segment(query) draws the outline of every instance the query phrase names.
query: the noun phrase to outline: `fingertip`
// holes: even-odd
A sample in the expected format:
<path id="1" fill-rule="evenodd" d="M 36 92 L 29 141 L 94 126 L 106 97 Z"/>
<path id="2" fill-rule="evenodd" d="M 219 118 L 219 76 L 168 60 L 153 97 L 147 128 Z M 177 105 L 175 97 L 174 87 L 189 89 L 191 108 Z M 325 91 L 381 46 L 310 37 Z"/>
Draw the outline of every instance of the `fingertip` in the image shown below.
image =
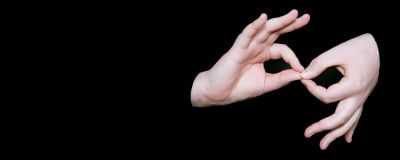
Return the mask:
<path id="1" fill-rule="evenodd" d="M 304 25 L 308 24 L 310 20 L 310 15 L 309 14 L 305 14 L 301 17 L 303 20 Z"/>
<path id="2" fill-rule="evenodd" d="M 259 18 L 262 19 L 267 19 L 267 17 L 266 13 L 262 13 Z"/>
<path id="3" fill-rule="evenodd" d="M 320 148 L 321 150 L 325 150 L 327 147 L 327 146 L 323 141 L 322 139 L 320 143 Z"/>
<path id="4" fill-rule="evenodd" d="M 304 133 L 305 137 L 308 138 L 312 137 L 314 133 L 311 126 L 307 128 Z"/>
<path id="5" fill-rule="evenodd" d="M 347 143 L 351 143 L 352 141 L 352 135 L 347 135 L 346 134 L 345 139 Z"/>
<path id="6" fill-rule="evenodd" d="M 291 62 L 290 65 L 294 70 L 300 73 L 304 71 L 304 67 L 302 66 L 298 60 Z"/>
<path id="7" fill-rule="evenodd" d="M 306 138 L 310 138 L 312 135 L 306 130 L 304 133 L 304 135 Z"/>
<path id="8" fill-rule="evenodd" d="M 293 69 L 287 69 L 289 70 L 284 70 L 286 71 L 282 72 L 281 76 L 286 78 L 283 79 L 283 81 L 289 82 L 297 80 L 300 80 L 301 78 L 300 73 Z"/>
<path id="9" fill-rule="evenodd" d="M 300 72 L 300 73 L 304 71 L 305 68 L 300 64 L 298 64 L 297 66 L 296 64 L 296 69 L 295 67 L 296 71 Z"/>
<path id="10" fill-rule="evenodd" d="M 302 72 L 306 69 L 300 64 L 300 65 Z"/>
<path id="11" fill-rule="evenodd" d="M 309 79 L 310 73 L 311 73 L 310 70 L 306 69 L 301 73 L 301 77 L 304 79 Z"/>
<path id="12" fill-rule="evenodd" d="M 310 138 L 310 137 L 307 132 L 307 130 L 305 130 L 304 133 L 304 137 L 306 138 Z"/>
<path id="13" fill-rule="evenodd" d="M 320 142 L 320 146 L 321 150 L 324 150 L 328 148 L 326 147 L 328 147 L 330 142 L 328 142 L 328 138 L 325 136 Z"/>
<path id="14" fill-rule="evenodd" d="M 295 19 L 296 19 L 298 15 L 298 11 L 296 9 L 292 9 L 290 12 L 285 15 L 285 17 L 292 19 L 292 18 Z"/>
<path id="15" fill-rule="evenodd" d="M 298 13 L 297 9 L 293 9 L 288 13 L 293 14 L 298 14 Z"/>
<path id="16" fill-rule="evenodd" d="M 297 72 L 296 75 L 296 79 L 294 80 L 301 80 L 301 77 L 299 72 Z"/>
<path id="17" fill-rule="evenodd" d="M 265 23 L 262 21 L 266 21 L 267 17 L 268 16 L 264 13 L 262 13 L 253 23 L 256 27 L 256 28 L 262 24 L 260 23 Z"/>
<path id="18" fill-rule="evenodd" d="M 306 13 L 307 14 L 305 14 L 301 17 L 304 17 L 304 19 L 308 19 L 309 20 L 310 19 L 310 15 Z"/>
<path id="19" fill-rule="evenodd" d="M 264 13 L 262 13 L 258 18 L 251 23 L 253 29 L 256 30 L 260 29 L 266 21 L 267 19 L 267 15 Z M 251 34 L 253 34 L 252 32 Z"/>
<path id="20" fill-rule="evenodd" d="M 352 142 L 352 138 L 350 137 L 351 138 L 346 138 L 347 143 L 351 143 Z"/>

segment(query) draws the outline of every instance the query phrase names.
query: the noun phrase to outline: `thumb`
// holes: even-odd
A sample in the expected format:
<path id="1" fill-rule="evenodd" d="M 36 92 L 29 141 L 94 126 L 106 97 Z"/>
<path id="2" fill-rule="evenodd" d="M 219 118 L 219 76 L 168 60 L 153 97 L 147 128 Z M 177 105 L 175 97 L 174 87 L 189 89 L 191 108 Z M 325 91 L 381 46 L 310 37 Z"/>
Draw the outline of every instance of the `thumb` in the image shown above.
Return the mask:
<path id="1" fill-rule="evenodd" d="M 328 63 L 331 61 L 324 61 L 324 59 L 320 57 L 315 58 L 310 64 L 301 74 L 301 78 L 304 79 L 312 79 L 316 77 L 333 64 Z"/>
<path id="2" fill-rule="evenodd" d="M 293 81 L 302 79 L 301 78 L 299 72 L 296 71 L 292 69 L 288 69 L 274 74 L 267 73 L 265 81 L 264 88 L 264 93 L 266 93 L 280 88 L 288 84 Z"/>

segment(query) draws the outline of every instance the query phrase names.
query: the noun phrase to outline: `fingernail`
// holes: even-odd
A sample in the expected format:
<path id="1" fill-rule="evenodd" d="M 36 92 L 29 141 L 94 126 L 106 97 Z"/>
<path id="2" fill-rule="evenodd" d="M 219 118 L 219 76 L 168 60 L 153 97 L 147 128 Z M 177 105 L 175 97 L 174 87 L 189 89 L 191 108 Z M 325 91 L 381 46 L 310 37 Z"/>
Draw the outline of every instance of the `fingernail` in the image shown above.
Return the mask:
<path id="1" fill-rule="evenodd" d="M 301 73 L 301 77 L 304 78 L 308 77 L 310 73 L 310 72 L 307 68 L 305 71 Z"/>
<path id="2" fill-rule="evenodd" d="M 301 64 L 300 67 L 301 71 L 304 71 L 305 69 Z"/>

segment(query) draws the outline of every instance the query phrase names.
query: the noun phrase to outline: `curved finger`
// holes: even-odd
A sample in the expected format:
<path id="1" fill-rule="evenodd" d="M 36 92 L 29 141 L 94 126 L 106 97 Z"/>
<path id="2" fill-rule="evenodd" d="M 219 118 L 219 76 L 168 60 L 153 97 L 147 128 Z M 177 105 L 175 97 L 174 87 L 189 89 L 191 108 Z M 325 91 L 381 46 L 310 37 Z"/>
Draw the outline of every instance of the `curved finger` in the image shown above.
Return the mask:
<path id="1" fill-rule="evenodd" d="M 352 141 L 352 137 L 354 133 L 356 127 L 359 121 L 360 116 L 359 116 L 356 121 L 348 132 L 345 134 L 345 138 L 348 143 L 351 143 Z M 363 106 L 360 107 L 362 113 Z"/>
<path id="2" fill-rule="evenodd" d="M 327 53 L 323 53 L 311 61 L 311 62 L 307 68 L 301 74 L 302 78 L 305 79 L 312 79 L 316 77 L 329 67 L 334 66 L 340 65 L 339 58 L 336 57 L 336 55 Z"/>
<path id="3" fill-rule="evenodd" d="M 309 14 L 305 14 L 303 15 L 299 18 L 298 18 L 292 23 L 282 29 L 277 31 L 277 33 L 282 34 L 294 31 L 295 30 L 302 28 L 304 26 L 309 23 L 310 19 L 310 15 Z"/>
<path id="4" fill-rule="evenodd" d="M 357 110 L 359 105 L 357 105 L 355 99 L 351 98 L 347 98 L 349 99 L 342 100 L 338 105 L 334 114 L 321 120 L 320 121 L 315 123 L 308 127 L 305 131 L 305 137 L 311 137 L 313 134 L 321 132 L 327 130 L 331 130 L 335 128 L 339 127 L 346 123 L 356 111 Z"/>
<path id="5" fill-rule="evenodd" d="M 235 43 L 236 44 L 240 47 L 247 47 L 250 43 L 256 34 L 264 26 L 267 20 L 267 15 L 264 13 L 260 15 L 260 17 L 245 27 L 245 28 L 242 32 L 238 37 Z"/>
<path id="6" fill-rule="evenodd" d="M 270 32 L 274 32 L 286 27 L 287 26 L 295 21 L 298 15 L 298 12 L 295 8 L 288 13 L 287 14 L 280 17 L 273 18 L 268 21 L 267 24 L 267 30 Z"/>
<path id="7" fill-rule="evenodd" d="M 268 38 L 265 43 L 269 44 L 273 44 L 281 34 L 287 33 L 301 28 L 307 24 L 310 20 L 310 16 L 308 14 L 304 14 L 304 15 L 299 18 L 298 18 L 292 23 L 285 27 L 284 28 L 272 33 L 271 34 Z"/>
<path id="8" fill-rule="evenodd" d="M 332 103 L 349 97 L 358 91 L 356 86 L 354 84 L 353 80 L 348 77 L 343 77 L 339 82 L 334 84 L 330 86 L 326 89 L 325 87 L 318 85 L 312 80 L 303 80 L 301 81 L 306 87 L 312 95 L 313 95 L 318 99 L 326 104 Z"/>
<path id="9" fill-rule="evenodd" d="M 350 130 L 353 125 L 354 125 L 361 115 L 361 108 L 358 108 L 356 111 L 346 123 L 342 126 L 330 132 L 326 135 L 323 138 L 320 142 L 320 147 L 323 151 L 324 150 L 328 147 L 330 143 L 339 137 L 343 135 Z"/>
<path id="10" fill-rule="evenodd" d="M 312 80 L 301 80 L 301 81 L 310 93 L 315 97 L 321 101 L 325 103 L 328 103 L 328 101 L 326 101 L 325 95 L 327 91 L 327 89 L 325 87 L 318 85 Z"/>
<path id="11" fill-rule="evenodd" d="M 349 97 L 352 95 L 353 95 L 358 91 L 358 87 L 354 84 L 358 84 L 354 81 L 356 81 L 356 79 L 346 76 L 344 76 L 339 82 L 332 85 L 328 87 L 324 96 L 326 102 L 329 103 L 335 102 Z"/>
<path id="12" fill-rule="evenodd" d="M 266 41 L 271 33 L 281 29 L 295 21 L 298 14 L 297 10 L 292 10 L 287 14 L 283 16 L 275 18 L 268 20 L 261 31 L 256 34 L 255 40 L 260 43 L 262 43 Z"/>
<path id="13" fill-rule="evenodd" d="M 279 59 L 281 58 L 287 63 L 294 69 L 299 72 L 301 72 L 305 69 L 304 68 L 300 63 L 294 52 L 286 45 L 282 44 L 273 44 L 270 48 L 271 53 L 270 57 L 272 58 L 270 59 Z"/>

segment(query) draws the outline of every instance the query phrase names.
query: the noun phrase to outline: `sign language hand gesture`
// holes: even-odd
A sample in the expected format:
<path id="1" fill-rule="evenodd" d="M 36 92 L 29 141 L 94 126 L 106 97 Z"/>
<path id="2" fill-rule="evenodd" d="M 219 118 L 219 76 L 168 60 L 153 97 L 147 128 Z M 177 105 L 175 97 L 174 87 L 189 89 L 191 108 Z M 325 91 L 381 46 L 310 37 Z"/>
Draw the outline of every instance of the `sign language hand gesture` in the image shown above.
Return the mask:
<path id="1" fill-rule="evenodd" d="M 363 105 L 375 86 L 378 80 L 380 63 L 379 58 L 379 53 L 377 45 L 372 35 L 368 34 L 364 34 L 343 43 L 327 51 L 314 59 L 301 75 L 303 80 L 302 81 L 311 94 L 320 100 L 325 103 L 330 103 L 340 101 L 334 114 L 319 121 L 308 127 L 305 131 L 305 136 L 310 137 L 316 133 L 327 130 L 331 130 L 320 142 L 320 148 L 324 150 L 327 148 L 330 143 L 340 136 L 345 135 L 345 139 L 349 144 L 352 140 L 352 136 L 356 127 L 362 111 Z M 316 77 L 327 68 L 333 66 L 334 66 L 345 76 L 337 83 L 332 85 L 327 89 L 321 86 L 318 86 L 312 79 Z"/>
<path id="2" fill-rule="evenodd" d="M 297 19 L 298 14 L 297 10 L 292 10 L 286 15 L 268 20 L 266 14 L 262 14 L 259 18 L 247 26 L 237 38 L 230 50 L 220 58 L 218 62 L 209 70 L 198 74 L 193 84 L 191 94 L 191 99 L 192 105 L 200 107 L 207 106 L 228 104 L 255 97 L 274 90 L 284 86 L 295 80 L 301 80 L 300 74 L 304 69 L 291 49 L 285 45 L 273 43 L 282 34 L 296 30 L 304 26 L 309 22 L 310 18 L 308 14 L 302 16 Z M 275 74 L 268 73 L 265 71 L 263 63 L 272 59 L 282 59 L 290 65 L 293 69 L 288 69 Z"/>

